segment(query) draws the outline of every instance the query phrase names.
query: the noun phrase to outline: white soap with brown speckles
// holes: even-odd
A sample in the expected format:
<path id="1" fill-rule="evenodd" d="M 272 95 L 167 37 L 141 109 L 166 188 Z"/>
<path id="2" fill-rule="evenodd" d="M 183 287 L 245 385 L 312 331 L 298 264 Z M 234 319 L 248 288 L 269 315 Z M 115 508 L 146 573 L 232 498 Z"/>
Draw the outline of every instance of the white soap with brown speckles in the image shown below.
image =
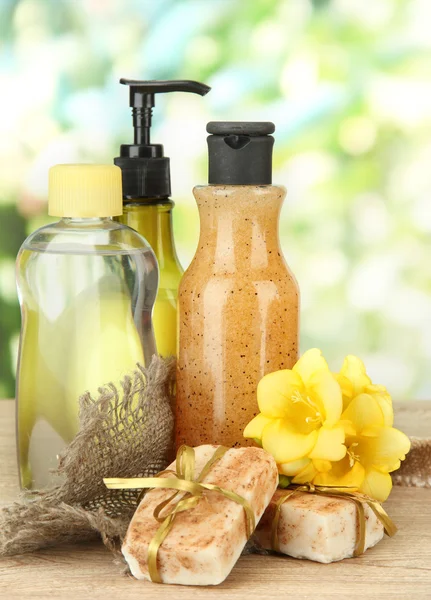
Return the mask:
<path id="1" fill-rule="evenodd" d="M 329 563 L 353 556 L 357 535 L 357 524 L 356 507 L 352 502 L 346 499 L 307 493 L 298 493 L 284 503 L 281 507 L 278 529 L 280 552 L 296 558 L 303 558 L 323 563 Z M 277 490 L 273 498 L 260 522 L 255 535 L 260 544 L 267 549 L 271 549 L 271 530 L 275 513 L 276 503 L 283 491 Z M 364 505 L 366 524 L 366 540 L 365 549 L 372 547 L 380 541 L 384 534 L 383 526 L 369 507 Z"/>
<path id="2" fill-rule="evenodd" d="M 159 549 L 157 565 L 163 583 L 191 585 L 215 585 L 221 583 L 229 574 L 239 557 L 247 541 L 245 512 L 241 505 L 213 491 L 206 491 L 196 507 L 177 514 L 171 530 Z M 249 447 L 229 450 L 213 466 L 202 482 L 214 484 L 238 494 L 248 501 L 255 515 L 257 524 L 276 490 L 278 479 L 277 467 L 273 458 L 261 448 Z M 146 494 L 136 511 L 129 526 L 122 548 L 122 552 L 134 576 L 139 579 L 149 579 L 148 566 L 148 546 L 160 524 L 154 519 L 153 512 L 158 505 L 172 495 L 172 490 L 152 489 Z M 216 450 L 215 445 L 203 445 L 195 448 L 196 465 L 195 478 Z M 175 469 L 175 462 L 167 468 Z"/>

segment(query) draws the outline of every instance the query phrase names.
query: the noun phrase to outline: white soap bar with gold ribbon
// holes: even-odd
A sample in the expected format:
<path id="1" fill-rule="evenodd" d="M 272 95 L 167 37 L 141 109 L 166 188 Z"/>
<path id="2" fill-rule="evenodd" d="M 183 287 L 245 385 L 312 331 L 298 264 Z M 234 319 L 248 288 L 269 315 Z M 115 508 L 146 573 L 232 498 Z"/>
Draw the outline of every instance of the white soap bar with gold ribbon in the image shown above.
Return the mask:
<path id="1" fill-rule="evenodd" d="M 224 581 L 237 561 L 247 541 L 245 512 L 243 506 L 215 491 L 205 491 L 195 506 L 177 514 L 168 534 L 158 549 L 157 558 L 157 570 L 162 583 L 192 585 L 215 585 Z M 201 483 L 212 484 L 237 494 L 245 500 L 251 508 L 257 524 L 276 490 L 278 479 L 277 467 L 273 458 L 260 448 L 249 447 L 228 450 L 221 458 L 214 463 Z M 148 561 L 148 549 L 161 524 L 154 518 L 154 511 L 162 502 L 169 499 L 174 493 L 172 489 L 151 489 L 145 496 L 138 507 L 129 526 L 122 548 L 122 552 L 134 576 L 139 579 L 150 579 Z M 195 480 L 214 453 L 218 446 L 205 445 L 195 448 Z M 175 503 L 185 497 L 181 491 L 171 503 Z M 168 469 L 176 470 L 173 462 Z M 169 510 L 170 504 L 165 508 Z"/>
<path id="2" fill-rule="evenodd" d="M 277 529 L 279 549 L 281 553 L 297 558 L 302 558 L 324 563 L 329 563 L 353 556 L 358 537 L 358 527 L 356 505 L 346 498 L 300 492 L 285 501 L 280 508 L 280 515 Z M 256 538 L 263 548 L 271 549 L 272 545 L 271 537 L 277 502 L 283 494 L 283 490 L 277 490 L 258 526 L 255 534 Z M 365 522 L 365 549 L 372 547 L 380 541 L 384 534 L 384 529 L 382 524 L 368 505 L 364 504 Z"/>

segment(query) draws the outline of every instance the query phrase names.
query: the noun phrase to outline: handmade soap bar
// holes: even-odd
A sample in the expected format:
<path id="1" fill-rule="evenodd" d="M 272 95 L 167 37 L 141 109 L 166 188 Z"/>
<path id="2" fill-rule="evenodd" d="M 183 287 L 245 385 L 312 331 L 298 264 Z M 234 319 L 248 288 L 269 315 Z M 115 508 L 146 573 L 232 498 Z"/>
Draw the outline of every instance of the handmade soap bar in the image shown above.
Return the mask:
<path id="1" fill-rule="evenodd" d="M 357 525 L 356 508 L 353 502 L 345 499 L 308 493 L 298 493 L 284 503 L 281 508 L 278 530 L 280 552 L 296 558 L 303 558 L 323 563 L 329 563 L 353 556 L 357 537 Z M 278 489 L 262 518 L 255 535 L 260 544 L 265 548 L 271 548 L 271 532 L 277 501 L 283 492 Z M 384 533 L 383 526 L 369 507 L 364 505 L 366 525 L 365 549 L 373 546 L 381 540 Z"/>
<path id="2" fill-rule="evenodd" d="M 196 506 L 178 514 L 170 531 L 158 551 L 157 566 L 162 583 L 193 585 L 215 585 L 221 583 L 228 575 L 235 564 L 247 540 L 244 508 L 239 504 L 215 491 L 206 491 Z M 232 491 L 244 498 L 250 505 L 258 522 L 276 490 L 278 479 L 277 467 L 273 458 L 261 448 L 249 447 L 229 450 L 212 466 L 202 483 L 217 485 L 226 490 Z M 152 489 L 143 498 L 132 519 L 123 544 L 122 551 L 134 576 L 139 579 L 149 579 L 148 564 L 148 546 L 161 524 L 152 516 L 155 508 L 162 502 L 172 496 L 173 491 L 165 489 Z M 203 445 L 195 448 L 196 465 L 195 477 L 199 475 L 203 467 L 213 455 L 218 446 Z M 176 498 L 176 503 L 184 496 L 181 492 Z M 175 469 L 174 462 L 168 469 Z"/>

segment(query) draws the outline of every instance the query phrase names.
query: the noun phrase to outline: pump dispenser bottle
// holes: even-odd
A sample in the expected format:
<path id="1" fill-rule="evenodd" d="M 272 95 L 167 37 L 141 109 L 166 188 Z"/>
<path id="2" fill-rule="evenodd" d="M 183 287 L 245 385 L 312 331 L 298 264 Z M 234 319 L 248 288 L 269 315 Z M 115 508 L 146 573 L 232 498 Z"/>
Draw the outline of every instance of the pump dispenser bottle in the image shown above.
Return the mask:
<path id="1" fill-rule="evenodd" d="M 176 336 L 177 330 L 176 319 L 178 286 L 183 272 L 175 250 L 172 227 L 172 211 L 175 203 L 171 200 L 170 166 L 169 158 L 164 156 L 162 145 L 150 143 L 150 135 L 152 112 L 157 94 L 172 92 L 187 92 L 205 95 L 210 90 L 209 86 L 193 81 L 141 81 L 123 79 L 119 82 L 130 87 L 130 105 L 132 109 L 134 132 L 134 143 L 121 146 L 120 157 L 114 159 L 114 163 L 121 168 L 123 183 L 123 215 L 116 220 L 133 228 L 146 238 L 156 254 L 160 271 L 160 279 L 159 290 L 154 309 L 153 320 L 158 352 L 163 356 L 176 355 Z"/>
<path id="2" fill-rule="evenodd" d="M 122 378 L 134 370 L 138 362 L 148 365 L 156 351 L 151 314 L 157 291 L 158 269 L 154 253 L 143 238 L 132 229 L 113 221 L 112 217 L 122 213 L 121 170 L 113 165 L 59 165 L 50 169 L 49 184 L 49 214 L 60 217 L 59 221 L 41 228 L 27 238 L 20 249 L 17 260 L 17 281 L 22 317 L 22 324 L 17 375 L 17 444 L 20 481 L 23 488 L 45 488 L 58 481 L 52 478 L 51 470 L 57 467 L 57 456 L 78 432 L 79 396 L 89 390 L 97 398 L 98 388 L 111 382 L 118 386 Z"/>
<path id="3" fill-rule="evenodd" d="M 272 185 L 272 154 L 274 125 L 269 123 L 221 122 L 208 124 L 209 168 L 209 186 L 197 186 L 194 190 L 200 217 L 200 237 L 197 251 L 182 280 L 179 291 L 179 353 L 177 371 L 176 425 L 176 445 L 186 444 L 196 446 L 205 443 L 222 444 L 229 447 L 247 445 L 242 433 L 246 425 L 258 412 L 256 393 L 258 382 L 266 373 L 293 367 L 297 359 L 298 349 L 299 293 L 297 284 L 283 257 L 279 242 L 278 230 L 279 216 L 285 193 L 284 187 Z"/>

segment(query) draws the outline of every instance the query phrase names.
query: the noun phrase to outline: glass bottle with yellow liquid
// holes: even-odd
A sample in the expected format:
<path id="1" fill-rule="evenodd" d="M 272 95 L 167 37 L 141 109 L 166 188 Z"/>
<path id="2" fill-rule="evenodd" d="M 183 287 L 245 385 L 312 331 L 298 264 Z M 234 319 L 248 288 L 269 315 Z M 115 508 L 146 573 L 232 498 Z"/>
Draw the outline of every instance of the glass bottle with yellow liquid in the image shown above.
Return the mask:
<path id="1" fill-rule="evenodd" d="M 160 273 L 159 288 L 153 312 L 153 325 L 156 337 L 158 353 L 162 356 L 167 357 L 176 354 L 176 333 L 177 293 L 183 270 L 177 256 L 174 243 L 172 227 L 172 210 L 175 203 L 167 198 L 163 200 L 150 199 L 146 203 L 145 199 L 129 200 L 123 204 L 123 214 L 117 218 L 118 221 L 131 227 L 145 237 L 157 257 Z"/>
<path id="2" fill-rule="evenodd" d="M 176 253 L 172 225 L 172 211 L 175 203 L 171 200 L 170 169 L 169 158 L 164 156 L 163 145 L 150 143 L 150 133 L 152 114 L 156 94 L 178 91 L 194 93 L 204 95 L 210 90 L 209 86 L 193 81 L 142 81 L 121 79 L 120 83 L 130 86 L 130 105 L 132 109 L 134 132 L 134 143 L 121 146 L 120 157 L 114 158 L 114 163 L 121 168 L 123 184 L 123 214 L 116 219 L 133 228 L 146 238 L 156 255 L 160 271 L 160 279 L 158 295 L 154 307 L 153 321 L 158 353 L 164 357 L 176 355 L 176 346 L 177 324 L 176 320 L 178 288 L 183 272 Z"/>
<path id="3" fill-rule="evenodd" d="M 56 468 L 58 455 L 78 432 L 79 396 L 87 391 L 96 394 L 99 387 L 111 382 L 118 385 L 123 377 L 135 369 L 137 363 L 149 364 L 156 351 L 152 322 L 152 311 L 158 284 L 158 268 L 155 256 L 145 239 L 132 229 L 111 220 L 122 212 L 121 172 L 118 167 L 107 165 L 59 165 L 50 169 L 49 186 L 49 214 L 61 219 L 34 232 L 23 244 L 17 257 L 17 283 L 21 307 L 22 321 L 17 378 L 17 444 L 20 482 L 23 488 L 46 488 L 55 482 L 50 471 Z"/>

